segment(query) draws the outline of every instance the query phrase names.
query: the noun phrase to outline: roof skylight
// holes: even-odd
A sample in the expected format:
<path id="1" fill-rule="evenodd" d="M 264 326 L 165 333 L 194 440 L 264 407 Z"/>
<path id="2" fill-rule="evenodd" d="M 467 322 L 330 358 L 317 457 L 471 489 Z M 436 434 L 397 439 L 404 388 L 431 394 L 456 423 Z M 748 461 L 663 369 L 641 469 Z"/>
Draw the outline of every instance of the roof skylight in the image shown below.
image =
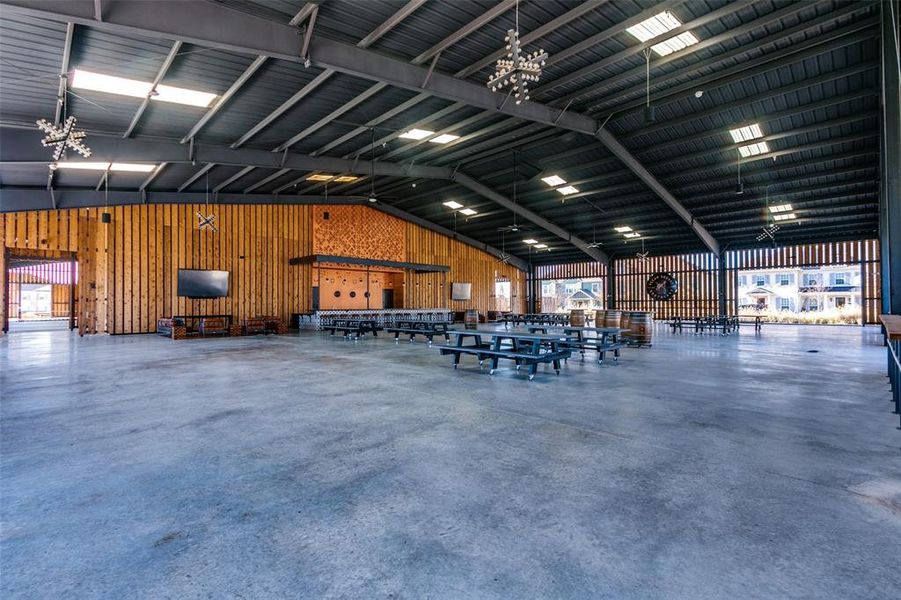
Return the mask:
<path id="1" fill-rule="evenodd" d="M 454 210 L 457 210 L 463 208 L 463 205 L 455 201 L 450 201 L 444 202 L 443 205 Z"/>
<path id="2" fill-rule="evenodd" d="M 144 173 L 151 172 L 158 167 L 155 164 L 94 162 L 66 161 L 62 162 L 54 163 L 53 168 L 58 169 L 89 170 L 93 170 L 121 172 L 137 172 Z"/>
<path id="3" fill-rule="evenodd" d="M 747 157 L 754 156 L 770 152 L 770 150 L 766 142 L 759 142 L 757 143 L 739 147 L 739 151 L 742 157 Z"/>
<path id="4" fill-rule="evenodd" d="M 783 221 L 796 219 L 796 215 L 793 213 L 789 213 L 787 214 L 777 214 L 773 216 L 774 220 L 779 221 Z"/>
<path id="5" fill-rule="evenodd" d="M 433 138 L 428 141 L 434 143 L 441 144 L 445 144 L 455 140 L 459 139 L 460 136 L 449 134 L 443 134 Z"/>
<path id="6" fill-rule="evenodd" d="M 580 192 L 575 186 L 568 186 L 557 188 L 558 192 L 565 196 Z"/>
<path id="7" fill-rule="evenodd" d="M 542 178 L 545 183 L 550 186 L 557 186 L 565 184 L 567 182 L 557 174 Z"/>
<path id="8" fill-rule="evenodd" d="M 616 232 L 623 233 L 631 232 L 632 228 L 628 226 L 619 226 L 614 228 Z"/>
<path id="9" fill-rule="evenodd" d="M 729 131 L 735 143 L 739 143 L 762 137 L 763 137 L 763 133 L 760 127 L 760 125 L 755 123 L 749 126 L 740 127 Z"/>
<path id="10" fill-rule="evenodd" d="M 216 98 L 216 94 L 172 86 L 158 84 L 154 90 L 152 82 L 147 82 L 102 74 L 78 69 L 74 69 L 72 81 L 72 88 L 102 92 L 145 99 L 149 95 L 151 100 L 167 102 L 199 107 L 209 107 Z"/>
<path id="11" fill-rule="evenodd" d="M 460 209 L 460 213 L 467 216 L 472 216 L 477 214 L 477 211 L 474 210 L 470 208 L 462 208 L 464 209 Z"/>
<path id="12" fill-rule="evenodd" d="M 668 32 L 681 26 L 681 21 L 669 11 L 664 11 L 625 30 L 641 42 L 645 42 Z M 652 50 L 662 57 L 699 42 L 692 32 L 684 32 L 674 37 L 652 46 Z"/>
<path id="13" fill-rule="evenodd" d="M 427 130 L 413 128 L 399 135 L 400 138 L 417 140 L 421 140 L 434 134 L 435 132 Z"/>
<path id="14" fill-rule="evenodd" d="M 770 213 L 776 213 L 789 212 L 793 210 L 792 204 L 783 204 L 769 207 Z"/>

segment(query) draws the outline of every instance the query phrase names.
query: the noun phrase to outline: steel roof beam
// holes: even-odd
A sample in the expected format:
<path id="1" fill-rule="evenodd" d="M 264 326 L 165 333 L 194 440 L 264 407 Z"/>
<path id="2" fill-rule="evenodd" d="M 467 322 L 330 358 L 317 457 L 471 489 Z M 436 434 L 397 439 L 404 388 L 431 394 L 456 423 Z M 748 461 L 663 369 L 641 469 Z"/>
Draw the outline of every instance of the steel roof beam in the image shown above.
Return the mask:
<path id="1" fill-rule="evenodd" d="M 142 101 L 123 136 L 125 138 L 129 138 L 132 134 L 139 123 L 150 102 L 151 97 L 156 93 L 156 88 L 165 76 L 176 58 L 183 42 L 175 41 L 159 69 L 151 84 L 150 92 Z"/>
<path id="2" fill-rule="evenodd" d="M 68 82 L 68 73 L 75 28 L 75 23 L 67 23 L 66 28 L 66 34 L 64 42 L 59 78 L 57 98 L 54 121 L 57 126 L 61 124 L 62 111 L 67 99 L 66 98 Z"/>

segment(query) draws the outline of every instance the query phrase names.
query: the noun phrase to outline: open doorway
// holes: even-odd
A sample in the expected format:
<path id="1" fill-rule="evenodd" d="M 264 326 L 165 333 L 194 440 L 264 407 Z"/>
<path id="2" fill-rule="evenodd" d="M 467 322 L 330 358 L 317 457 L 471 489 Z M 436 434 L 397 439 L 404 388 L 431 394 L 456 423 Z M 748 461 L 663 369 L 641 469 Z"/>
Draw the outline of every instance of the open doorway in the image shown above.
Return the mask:
<path id="1" fill-rule="evenodd" d="M 47 331 L 72 329 L 76 327 L 76 306 L 77 262 L 74 257 L 54 257 L 10 255 L 7 261 L 6 286 L 3 300 L 7 303 L 6 320 L 2 325 L 5 332 Z"/>

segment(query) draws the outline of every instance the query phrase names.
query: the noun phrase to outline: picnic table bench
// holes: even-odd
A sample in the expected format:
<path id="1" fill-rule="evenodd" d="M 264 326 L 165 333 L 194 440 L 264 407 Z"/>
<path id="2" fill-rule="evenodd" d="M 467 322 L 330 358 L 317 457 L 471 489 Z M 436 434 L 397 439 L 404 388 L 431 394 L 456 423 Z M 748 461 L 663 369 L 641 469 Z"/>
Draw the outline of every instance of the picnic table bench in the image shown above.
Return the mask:
<path id="1" fill-rule="evenodd" d="M 606 353 L 613 352 L 614 362 L 618 361 L 621 349 L 628 346 L 620 337 L 624 332 L 629 330 L 613 327 L 585 327 L 565 326 L 561 328 L 563 334 L 572 338 L 562 344 L 565 348 L 579 349 L 583 361 L 586 349 L 593 349 L 598 352 L 598 363 L 603 363 Z M 535 333 L 548 333 L 555 328 L 545 326 L 529 326 L 528 331 Z"/>
<path id="2" fill-rule="evenodd" d="M 677 331 L 682 332 L 683 326 L 688 327 L 693 327 L 694 333 L 699 334 L 708 331 L 722 331 L 722 335 L 728 335 L 733 332 L 738 330 L 740 321 L 738 317 L 721 315 L 719 316 L 691 317 L 674 317 L 666 322 L 671 328 L 673 334 Z M 761 325 L 759 319 L 755 324 L 755 331 L 760 331 Z"/>
<path id="3" fill-rule="evenodd" d="M 445 339 L 449 341 L 448 326 L 445 322 L 417 321 L 406 320 L 397 322 L 397 326 L 385 328 L 386 332 L 395 334 L 395 343 L 399 343 L 399 335 L 404 334 L 409 335 L 409 342 L 412 343 L 416 335 L 420 335 L 425 336 L 431 346 L 434 336 L 439 335 L 443 335 Z"/>
<path id="4" fill-rule="evenodd" d="M 349 338 L 358 339 L 368 332 L 373 334 L 376 338 L 378 331 L 384 329 L 377 325 L 376 320 L 364 319 L 336 319 L 324 329 L 330 331 L 330 335 L 334 336 L 338 332 L 342 332 L 343 338 Z"/>
<path id="5" fill-rule="evenodd" d="M 539 364 L 552 364 L 558 376 L 561 368 L 560 361 L 571 357 L 571 351 L 561 345 L 569 339 L 566 335 L 545 335 L 533 333 L 521 333 L 498 331 L 461 330 L 448 330 L 448 334 L 458 336 L 456 345 L 432 346 L 440 349 L 441 355 L 452 355 L 454 359 L 453 365 L 456 370 L 463 354 L 477 356 L 481 370 L 484 360 L 491 360 L 490 375 L 497 371 L 499 359 L 514 360 L 517 372 L 523 364 L 528 366 L 528 380 L 533 380 Z M 473 338 L 473 343 L 469 345 L 464 344 L 467 338 Z M 482 340 L 491 337 L 491 342 Z M 506 340 L 511 345 L 504 345 Z"/>

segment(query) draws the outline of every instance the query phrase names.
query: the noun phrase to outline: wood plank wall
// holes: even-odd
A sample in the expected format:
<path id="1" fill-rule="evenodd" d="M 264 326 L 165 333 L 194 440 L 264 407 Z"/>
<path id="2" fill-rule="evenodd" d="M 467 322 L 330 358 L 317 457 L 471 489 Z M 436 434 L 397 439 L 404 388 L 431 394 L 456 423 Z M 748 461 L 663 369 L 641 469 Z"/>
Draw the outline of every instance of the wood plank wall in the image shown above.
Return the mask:
<path id="1" fill-rule="evenodd" d="M 616 307 L 623 310 L 652 312 L 655 319 L 666 319 L 676 316 L 688 317 L 718 314 L 717 258 L 713 254 L 700 253 L 696 254 L 649 257 L 645 260 L 637 258 L 624 259 L 615 261 L 614 266 L 616 274 Z M 679 283 L 679 289 L 675 297 L 667 301 L 656 301 L 649 297 L 646 290 L 646 284 L 649 277 L 655 272 L 666 272 L 674 274 Z"/>
<path id="2" fill-rule="evenodd" d="M 174 314 L 231 314 L 237 319 L 264 314 L 288 320 L 291 313 L 309 310 L 312 298 L 312 265 L 288 265 L 289 258 L 313 254 L 313 211 L 323 206 L 277 205 L 211 205 L 167 204 L 20 212 L 0 214 L 0 235 L 4 248 L 0 273 L 6 276 L 6 252 L 52 257 L 75 252 L 78 261 L 77 320 L 80 334 L 107 332 L 116 334 L 153 332 L 158 317 Z M 405 275 L 404 306 L 414 308 L 477 308 L 484 313 L 493 308 L 495 278 L 510 278 L 514 307 L 524 299 L 525 274 L 480 250 L 402 220 L 400 230 L 393 225 L 390 231 L 401 231 L 406 250 L 397 260 L 448 265 L 453 269 L 444 282 L 441 275 Z M 225 299 L 193 300 L 177 296 L 177 273 L 180 268 L 214 269 L 230 271 L 230 295 Z M 451 304 L 449 286 L 452 281 L 473 282 L 473 300 Z M 196 211 L 215 214 L 219 232 L 201 231 L 196 228 Z M 355 221 L 369 224 L 380 215 L 397 219 L 368 207 L 327 206 L 329 210 L 352 208 L 366 217 Z M 352 228 L 334 235 L 358 236 L 367 234 Z M 110 224 L 101 223 L 101 212 L 111 212 Z"/>
<path id="3" fill-rule="evenodd" d="M 511 311 L 523 312 L 525 308 L 526 273 L 515 267 L 501 262 L 495 257 L 481 250 L 411 223 L 406 223 L 406 260 L 410 262 L 439 264 L 449 266 L 451 270 L 447 273 L 406 273 L 404 284 L 404 307 L 409 308 L 447 307 L 457 311 L 476 309 L 483 314 L 496 310 L 495 281 L 508 280 L 511 284 Z M 452 282 L 467 282 L 472 284 L 472 298 L 468 301 L 451 301 L 451 289 Z"/>

